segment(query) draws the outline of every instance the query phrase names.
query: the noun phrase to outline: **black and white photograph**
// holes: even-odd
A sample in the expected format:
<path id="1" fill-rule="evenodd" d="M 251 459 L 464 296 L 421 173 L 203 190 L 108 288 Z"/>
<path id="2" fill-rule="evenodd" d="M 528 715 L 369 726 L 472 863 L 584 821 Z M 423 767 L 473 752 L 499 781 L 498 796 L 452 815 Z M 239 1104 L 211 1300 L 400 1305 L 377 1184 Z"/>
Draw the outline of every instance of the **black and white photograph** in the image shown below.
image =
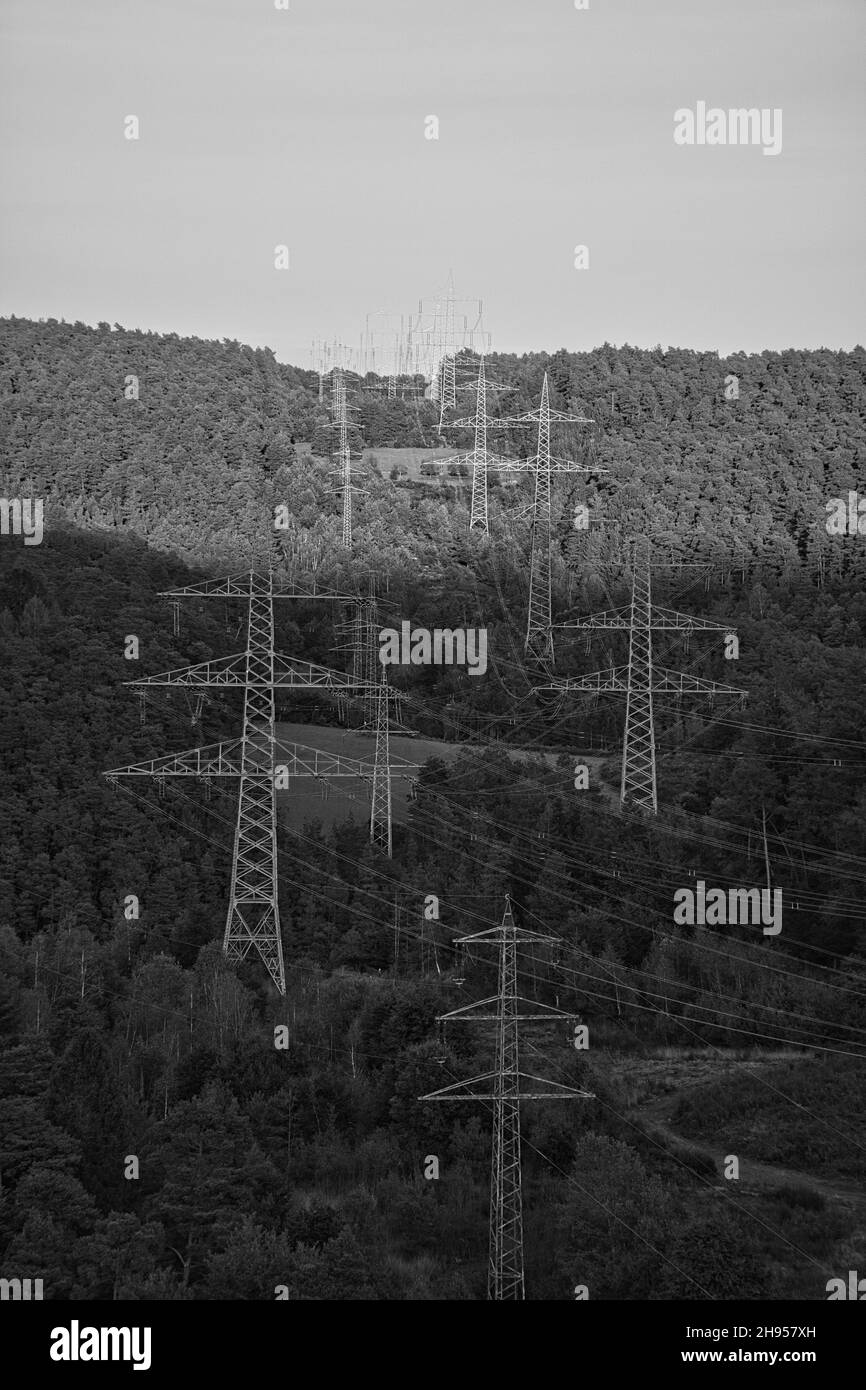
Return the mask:
<path id="1" fill-rule="evenodd" d="M 856 1316 L 823 1305 L 866 1300 L 866 355 L 863 344 L 866 9 L 856 0 L 2 0 L 0 41 L 0 1334 L 13 1336 L 24 1374 L 204 1374 L 231 1319 L 245 1374 L 295 1335 L 328 1345 L 312 1303 L 552 1302 L 598 1372 L 721 1363 L 809 1364 L 826 1378 Z M 492 1329 L 460 1310 L 460 1341 Z M 418 1333 L 455 1331 L 434 1309 Z"/>

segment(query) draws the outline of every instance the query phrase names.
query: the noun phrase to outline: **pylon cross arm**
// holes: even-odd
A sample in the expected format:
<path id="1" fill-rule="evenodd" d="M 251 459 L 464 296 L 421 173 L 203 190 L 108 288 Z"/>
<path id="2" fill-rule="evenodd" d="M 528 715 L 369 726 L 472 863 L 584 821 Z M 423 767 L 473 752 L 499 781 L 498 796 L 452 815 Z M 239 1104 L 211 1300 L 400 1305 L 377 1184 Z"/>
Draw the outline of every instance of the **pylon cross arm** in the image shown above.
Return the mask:
<path id="1" fill-rule="evenodd" d="M 554 944 L 562 944 L 560 939 L 550 934 L 536 933 L 521 927 L 512 926 L 506 930 L 500 925 L 481 932 L 454 938 L 454 944 L 487 944 L 500 945 L 505 941 L 510 940 Z"/>
<path id="2" fill-rule="evenodd" d="M 481 1082 L 496 1079 L 497 1073 L 490 1073 L 486 1076 L 458 1083 L 453 1086 L 419 1096 L 419 1101 L 477 1101 L 506 1100 L 512 1102 L 527 1100 L 566 1099 L 573 1100 L 577 1099 L 588 1100 L 595 1099 L 594 1093 L 567 1087 L 558 1083 L 520 1073 L 519 1080 L 524 1080 L 528 1083 L 535 1083 L 549 1089 L 527 1089 L 520 1087 L 515 1090 L 509 1090 L 506 1096 L 499 1095 L 496 1090 L 468 1092 L 460 1089 Z"/>
<path id="3" fill-rule="evenodd" d="M 593 614 L 573 622 L 554 624 L 555 628 L 567 630 L 613 629 L 611 630 L 627 629 L 631 626 L 630 605 L 614 610 L 606 610 L 597 614 Z"/>
<path id="4" fill-rule="evenodd" d="M 250 599 L 250 574 L 248 572 L 177 589 L 160 592 L 159 596 L 175 599 L 186 597 L 197 598 L 235 598 Z M 329 599 L 352 600 L 356 595 L 324 590 L 309 590 L 290 581 L 278 582 L 273 586 L 272 599 Z M 253 575 L 253 584 L 266 585 L 268 581 L 265 576 Z M 254 587 L 252 593 L 253 599 L 259 595 Z"/>
<path id="5" fill-rule="evenodd" d="M 682 613 L 652 604 L 650 626 L 656 630 L 716 631 L 736 633 L 736 627 L 730 624 L 722 624 L 706 619 Z"/>
<path id="6" fill-rule="evenodd" d="M 598 693 L 625 693 L 628 689 L 628 666 L 621 666 L 587 674 L 583 676 L 566 678 L 534 687 L 534 691 L 555 691 L 565 693 L 575 692 Z"/>
<path id="7" fill-rule="evenodd" d="M 243 739 L 235 740 L 196 748 L 112 770 L 101 774 L 109 779 L 124 776 L 239 776 L 241 772 L 239 755 L 243 748 Z"/>
<path id="8" fill-rule="evenodd" d="M 526 471 L 522 466 L 523 461 L 491 453 L 487 454 L 487 467 L 490 468 L 503 471 Z"/>
<path id="9" fill-rule="evenodd" d="M 748 694 L 746 690 L 720 683 L 703 679 L 687 673 L 678 672 L 656 667 L 653 672 L 652 685 L 652 694 L 673 693 L 685 693 L 744 696 Z"/>
<path id="10" fill-rule="evenodd" d="M 152 676 L 124 682 L 126 686 L 135 687 L 178 685 L 202 687 L 246 686 L 246 651 L 207 662 L 172 670 Z"/>
<path id="11" fill-rule="evenodd" d="M 576 463 L 575 461 L 563 459 L 550 459 L 549 470 L 552 477 L 563 475 L 576 475 L 593 476 L 597 474 L 609 472 L 609 470 L 595 466 L 588 466 Z"/>

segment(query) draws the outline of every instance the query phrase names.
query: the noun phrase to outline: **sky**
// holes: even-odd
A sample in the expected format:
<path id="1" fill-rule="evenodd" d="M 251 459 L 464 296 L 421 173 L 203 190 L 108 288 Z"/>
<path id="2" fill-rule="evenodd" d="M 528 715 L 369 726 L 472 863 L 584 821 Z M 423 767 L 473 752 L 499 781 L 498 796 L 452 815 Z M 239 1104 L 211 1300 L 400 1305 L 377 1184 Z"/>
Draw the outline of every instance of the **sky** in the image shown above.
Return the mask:
<path id="1" fill-rule="evenodd" d="M 864 341 L 864 48 L 866 5 L 858 0 L 597 0 L 581 11 L 568 0 L 337 0 L 219 0 L 2 0 L 0 21 L 0 314 L 108 323 L 271 347 L 280 360 L 308 367 L 314 337 L 356 344 L 369 312 L 408 313 L 440 292 L 452 270 L 457 298 L 483 301 L 485 324 L 498 351 L 584 350 L 605 342 L 732 352 L 803 347 L 849 348 Z M 766 156 L 759 144 L 677 145 L 674 112 L 698 105 L 782 110 L 782 151 Z M 124 138 L 128 115 L 139 117 L 139 139 Z M 275 268 L 275 247 L 287 246 L 289 269 Z M 575 268 L 575 247 L 588 247 L 587 268 Z"/>

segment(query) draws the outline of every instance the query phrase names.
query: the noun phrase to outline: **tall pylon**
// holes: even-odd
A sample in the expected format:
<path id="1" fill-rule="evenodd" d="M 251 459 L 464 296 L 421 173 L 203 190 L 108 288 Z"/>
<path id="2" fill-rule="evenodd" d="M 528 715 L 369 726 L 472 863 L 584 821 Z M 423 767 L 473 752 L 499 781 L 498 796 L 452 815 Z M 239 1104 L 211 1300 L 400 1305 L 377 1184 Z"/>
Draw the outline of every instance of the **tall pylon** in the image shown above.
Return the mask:
<path id="1" fill-rule="evenodd" d="M 551 523 L 550 419 L 548 377 L 545 372 L 538 421 L 538 441 L 530 556 L 530 579 L 527 630 L 525 641 L 525 650 L 534 649 L 552 661 L 554 656 L 552 628 Z"/>
<path id="2" fill-rule="evenodd" d="M 288 582 L 275 586 L 271 568 L 265 572 L 228 576 L 164 593 L 173 601 L 183 598 L 240 598 L 247 603 L 247 640 L 244 652 L 125 683 L 145 692 L 149 686 L 178 687 L 202 691 L 208 688 L 244 690 L 243 732 L 231 746 L 196 750 L 103 774 L 112 782 L 123 776 L 151 775 L 162 789 L 166 776 L 237 776 L 240 784 L 233 848 L 231 887 L 223 943 L 227 959 L 240 962 L 254 949 L 263 961 L 279 993 L 285 995 L 285 974 L 279 916 L 276 853 L 276 775 L 279 767 L 275 747 L 275 690 L 315 691 L 339 698 L 364 692 L 364 683 L 354 676 L 274 652 L 274 599 L 350 600 L 351 595 L 311 589 Z"/>
<path id="3" fill-rule="evenodd" d="M 483 322 L 483 302 L 479 299 L 455 298 L 453 273 L 449 272 L 447 286 L 436 294 L 419 300 L 417 313 L 396 313 L 382 307 L 368 313 L 360 335 L 360 352 L 351 354 L 335 343 L 333 350 L 326 346 L 324 353 L 313 348 L 314 365 L 327 371 L 334 365 L 345 366 L 363 376 L 371 373 L 382 379 L 381 384 L 368 384 L 369 389 L 386 389 L 389 398 L 418 388 L 413 378 L 424 377 L 429 383 L 429 398 L 450 409 L 453 405 L 453 360 L 463 348 L 473 352 L 490 351 L 492 339 Z"/>
<path id="4" fill-rule="evenodd" d="M 650 554 L 649 544 L 635 545 L 630 621 L 626 708 L 620 798 L 623 805 L 631 801 L 641 809 L 657 813 L 656 757 L 653 710 L 653 637 Z"/>
<path id="5" fill-rule="evenodd" d="M 592 419 L 550 409 L 548 376 L 545 371 L 539 408 L 519 416 L 492 421 L 498 427 L 507 427 L 537 421 L 538 429 L 536 454 L 521 466 L 521 471 L 532 470 L 535 478 L 530 550 L 530 578 L 526 633 L 524 649 L 548 663 L 553 662 L 551 544 L 552 517 L 551 504 L 552 476 L 566 473 L 580 473 L 593 474 L 608 471 L 598 467 L 587 468 L 570 460 L 555 458 L 551 455 L 551 424 L 559 423 L 595 424 Z"/>
<path id="6" fill-rule="evenodd" d="M 349 424 L 345 374 L 342 368 L 334 367 L 332 379 L 332 426 L 339 431 L 336 449 L 339 475 L 339 488 L 341 496 L 342 528 L 341 539 L 344 550 L 351 551 L 353 547 L 353 483 L 349 434 Z"/>
<path id="7" fill-rule="evenodd" d="M 223 947 L 227 960 L 240 964 L 253 949 L 257 950 L 281 995 L 285 993 L 285 975 L 278 901 L 276 825 L 276 794 L 274 772 L 274 618 L 272 573 L 263 576 L 250 573 L 244 696 L 242 766 L 233 850 L 231 887 Z"/>
<path id="8" fill-rule="evenodd" d="M 441 354 L 434 365 L 431 387 L 432 398 L 440 402 L 440 416 L 439 429 L 441 433 L 444 414 L 447 410 L 453 409 L 456 403 L 456 385 L 455 362 L 457 348 L 455 338 L 455 299 L 453 273 L 449 271 L 449 276 L 443 300 L 437 304 L 435 335 L 438 340 L 436 346 Z"/>
<path id="9" fill-rule="evenodd" d="M 372 727 L 376 721 L 379 701 L 378 685 L 381 669 L 378 657 L 378 638 L 379 628 L 377 600 L 372 582 L 370 595 L 358 600 L 354 625 L 352 670 L 364 687 L 363 706 L 365 726 Z"/>
<path id="10" fill-rule="evenodd" d="M 482 356 L 479 367 L 475 423 L 475 442 L 472 465 L 472 491 L 469 530 L 480 529 L 485 535 L 489 534 L 488 514 L 487 451 L 487 419 L 486 402 L 487 388 L 484 359 Z"/>
<path id="11" fill-rule="evenodd" d="M 556 625 L 561 630 L 616 630 L 629 632 L 629 665 L 562 680 L 556 680 L 537 689 L 577 692 L 626 694 L 626 712 L 621 775 L 620 804 L 656 815 L 658 811 L 653 696 L 660 695 L 706 694 L 712 699 L 717 695 L 736 696 L 745 701 L 746 690 L 655 666 L 653 650 L 653 631 L 684 633 L 687 639 L 694 633 L 706 631 L 721 632 L 736 639 L 736 628 L 655 605 L 652 600 L 651 555 L 650 539 L 643 537 L 635 541 L 631 601 L 627 608 L 605 611 L 571 623 Z"/>
<path id="12" fill-rule="evenodd" d="M 441 435 L 445 422 L 445 416 L 448 411 L 454 409 L 456 405 L 456 351 L 446 352 L 441 361 L 441 381 L 439 391 L 440 415 L 437 432 Z"/>
<path id="13" fill-rule="evenodd" d="M 375 728 L 378 700 L 378 691 L 381 669 L 379 658 L 379 625 L 376 575 L 370 575 L 366 594 L 357 594 L 353 599 L 348 619 L 340 625 L 340 631 L 350 639 L 341 647 L 350 653 L 350 669 L 353 677 L 363 689 L 362 708 L 364 727 Z"/>
<path id="14" fill-rule="evenodd" d="M 488 414 L 488 392 L 510 389 L 487 381 L 484 355 L 480 357 L 477 383 L 475 413 L 471 416 L 444 422 L 444 428 L 473 428 L 475 433 L 474 447 L 469 453 L 454 455 L 438 461 L 441 468 L 452 464 L 468 466 L 472 471 L 472 493 L 469 529 L 479 531 L 485 536 L 489 535 L 488 508 L 488 468 L 507 470 L 519 467 L 521 460 L 504 458 L 489 451 L 487 441 L 488 427 L 498 424 L 498 420 Z"/>
<path id="15" fill-rule="evenodd" d="M 518 943 L 557 944 L 557 938 L 516 927 L 510 899 L 506 894 L 503 919 L 499 927 L 456 939 L 456 945 L 496 945 L 499 953 L 497 994 L 440 1016 L 439 1021 L 493 1021 L 496 1026 L 495 1070 L 419 1097 L 423 1100 L 450 1101 L 493 1101 L 488 1270 L 488 1299 L 498 1301 L 525 1299 L 520 1109 L 520 1100 L 569 1099 L 593 1099 L 590 1093 L 520 1071 L 519 1026 L 521 1021 L 552 1022 L 571 1019 L 576 1016 L 518 995 Z M 487 1083 L 492 1089 L 476 1090 Z"/>
<path id="16" fill-rule="evenodd" d="M 352 500 L 351 461 L 348 447 L 341 449 L 342 457 L 342 542 L 344 549 L 351 551 L 353 544 L 352 517 Z"/>
<path id="17" fill-rule="evenodd" d="M 392 816 L 389 703 L 389 691 L 386 673 L 383 667 L 379 686 L 377 706 L 376 737 L 370 828 L 370 841 L 386 853 L 388 857 L 392 857 Z"/>

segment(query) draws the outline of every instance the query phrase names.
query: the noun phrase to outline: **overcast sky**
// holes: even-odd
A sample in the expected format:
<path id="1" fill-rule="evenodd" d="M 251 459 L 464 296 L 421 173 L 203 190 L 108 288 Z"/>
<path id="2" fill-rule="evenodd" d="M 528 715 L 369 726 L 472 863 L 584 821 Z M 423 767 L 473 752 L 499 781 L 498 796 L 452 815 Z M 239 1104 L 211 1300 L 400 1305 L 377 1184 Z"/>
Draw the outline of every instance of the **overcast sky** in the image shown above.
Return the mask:
<path id="1" fill-rule="evenodd" d="M 560 0 L 292 0 L 286 13 L 269 0 L 4 0 L 0 9 L 0 115 L 2 121 L 0 313 L 99 321 L 272 346 L 280 359 L 307 366 L 315 335 L 355 343 L 369 310 L 407 312 L 439 289 L 452 268 L 458 297 L 482 298 L 495 349 L 585 349 L 604 342 L 736 350 L 804 346 L 850 347 L 863 340 L 864 0 L 591 0 L 588 12 Z M 768 157 L 759 146 L 676 146 L 673 112 L 700 102 L 716 107 L 782 108 L 782 152 Z M 290 270 L 274 269 L 274 246 L 289 246 Z M 140 118 L 140 140 L 124 139 L 124 117 Z M 573 268 L 577 244 L 589 247 L 589 270 Z M 439 117 L 439 140 L 424 139 L 428 115 Z"/>

